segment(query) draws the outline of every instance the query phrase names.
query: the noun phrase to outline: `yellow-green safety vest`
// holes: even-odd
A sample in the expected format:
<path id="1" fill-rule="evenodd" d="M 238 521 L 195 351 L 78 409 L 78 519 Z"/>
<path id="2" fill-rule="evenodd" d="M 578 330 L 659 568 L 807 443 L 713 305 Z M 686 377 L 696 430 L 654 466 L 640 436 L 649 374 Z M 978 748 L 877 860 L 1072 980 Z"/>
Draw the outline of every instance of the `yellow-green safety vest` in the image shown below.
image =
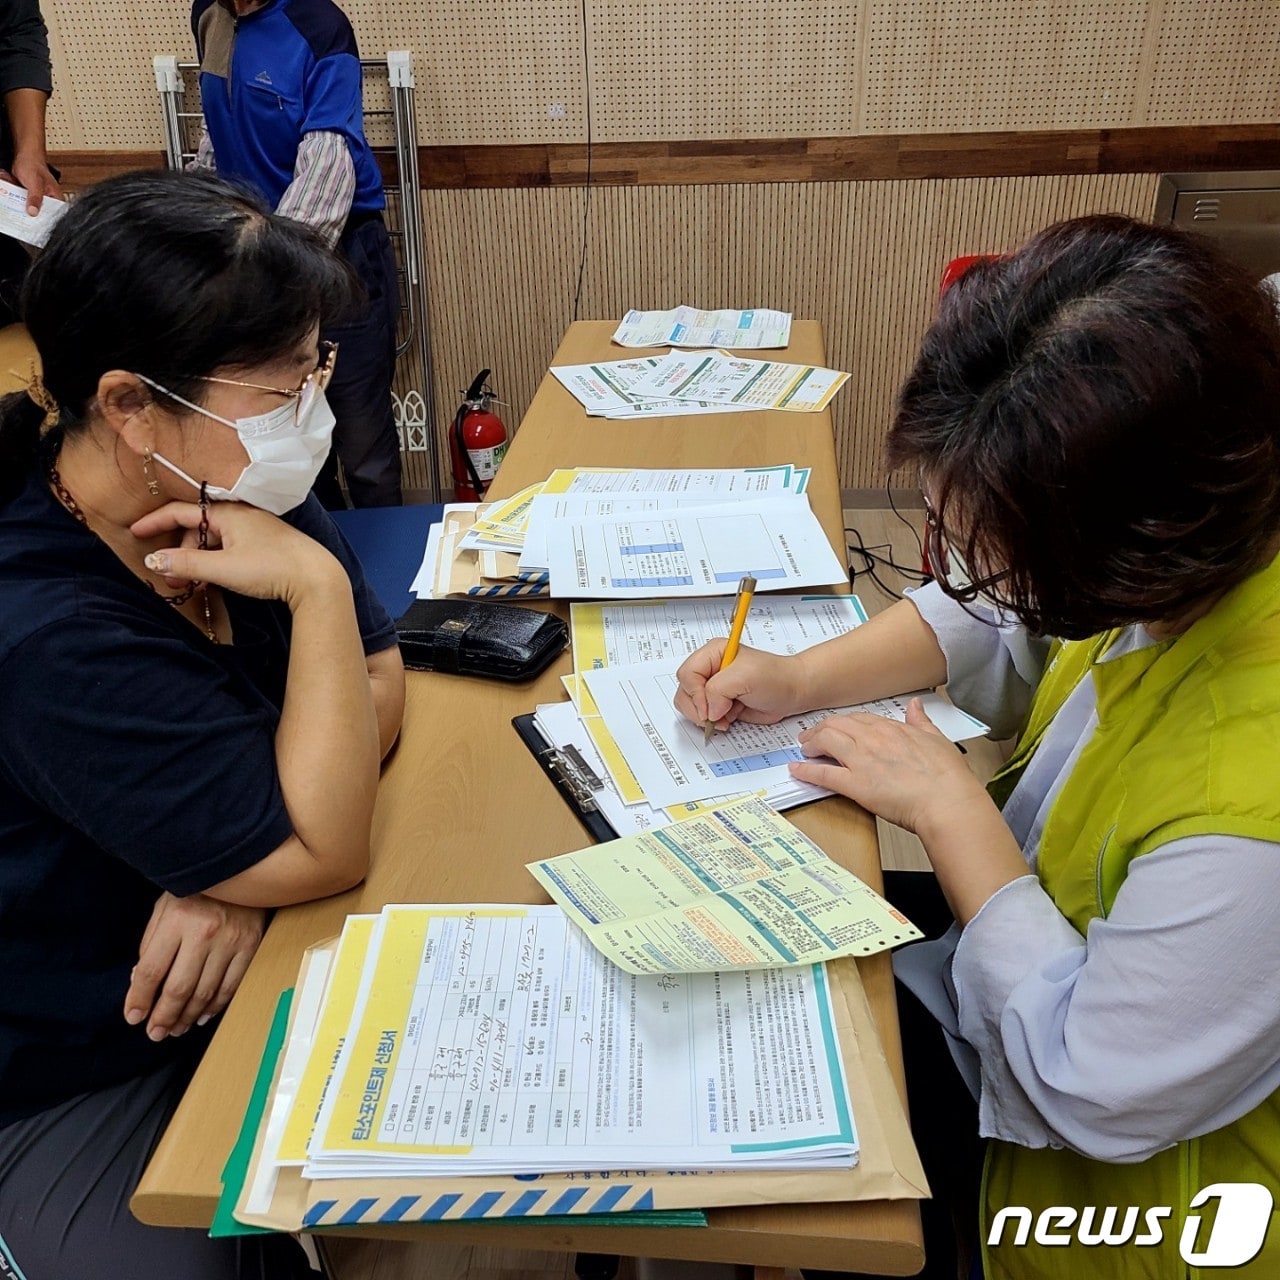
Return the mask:
<path id="1" fill-rule="evenodd" d="M 1099 663 L 1119 632 L 1054 646 L 1017 749 L 990 785 L 993 797 L 1003 804 L 1070 692 L 1086 676 L 1094 681 L 1099 722 L 1048 813 L 1038 853 L 1038 877 L 1060 911 L 1084 935 L 1091 921 L 1109 914 L 1132 859 L 1184 836 L 1238 835 L 1280 843 L 1280 563 L 1280 557 L 1235 588 L 1181 636 Z M 1232 1276 L 1244 1280 L 1280 1280 L 1280 1227 L 1273 1217 L 1261 1251 L 1252 1262 L 1228 1270 L 1185 1262 L 1179 1246 L 1188 1215 L 1202 1219 L 1190 1249 L 1204 1252 L 1217 1201 L 1191 1210 L 1191 1199 L 1202 1189 L 1221 1182 L 1261 1182 L 1280 1201 L 1280 1095 L 1279 1091 L 1228 1126 L 1134 1164 L 1103 1163 L 1066 1150 L 1030 1149 L 997 1140 L 989 1145 L 983 1190 L 982 1239 L 987 1280 L 1080 1280 L 1180 1280 L 1184 1277 Z M 1122 1236 L 1132 1206 L 1135 1226 L 1126 1244 L 1080 1243 L 1098 1237 L 1111 1207 L 1110 1233 Z M 1004 1215 L 998 1247 L 987 1244 L 997 1213 L 1011 1205 L 1031 1210 L 1029 1232 L 1023 1214 Z M 1187 1010 L 1188 1034 L 1196 1034 L 1196 1010 Z M 1144 1216 L 1164 1206 L 1170 1215 Z M 1055 1205 L 1064 1212 L 1042 1218 Z M 1134 1243 L 1157 1236 L 1158 1244 Z"/>

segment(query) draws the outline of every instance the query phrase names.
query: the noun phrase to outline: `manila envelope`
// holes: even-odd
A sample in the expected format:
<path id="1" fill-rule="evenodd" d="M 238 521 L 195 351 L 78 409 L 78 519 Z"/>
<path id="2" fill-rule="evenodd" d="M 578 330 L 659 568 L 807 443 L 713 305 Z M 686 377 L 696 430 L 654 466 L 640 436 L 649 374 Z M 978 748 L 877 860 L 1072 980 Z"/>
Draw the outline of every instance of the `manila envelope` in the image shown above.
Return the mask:
<path id="1" fill-rule="evenodd" d="M 928 1186 L 854 960 L 829 961 L 834 1013 L 860 1147 L 858 1165 L 846 1170 L 697 1172 L 633 1171 L 526 1176 L 426 1177 L 308 1180 L 297 1166 L 274 1168 L 263 1156 L 273 1105 L 265 1107 L 248 1173 L 233 1216 L 242 1223 L 289 1232 L 323 1226 L 530 1216 L 795 1203 L 928 1198 Z M 312 947 L 307 954 L 335 950 L 336 938 Z M 282 1052 L 270 1096 L 276 1097 Z"/>

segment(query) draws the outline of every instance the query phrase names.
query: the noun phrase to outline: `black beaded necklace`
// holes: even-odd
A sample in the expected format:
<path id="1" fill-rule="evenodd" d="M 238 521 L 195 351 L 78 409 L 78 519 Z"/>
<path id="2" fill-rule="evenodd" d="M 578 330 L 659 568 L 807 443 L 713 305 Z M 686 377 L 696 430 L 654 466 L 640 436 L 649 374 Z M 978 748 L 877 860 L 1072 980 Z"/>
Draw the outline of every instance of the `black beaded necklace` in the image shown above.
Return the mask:
<path id="1" fill-rule="evenodd" d="M 148 587 L 170 606 L 177 608 L 189 601 L 198 593 L 201 598 L 205 633 L 211 642 L 217 643 L 217 635 L 212 622 L 212 614 L 207 585 L 202 582 L 194 582 L 184 591 L 171 595 L 162 594 L 149 579 L 142 579 Z M 57 467 L 57 453 L 49 455 L 47 466 L 47 476 L 57 498 L 67 511 L 88 531 L 95 533 L 85 514 L 62 480 Z M 206 487 L 202 482 L 199 499 L 201 518 L 198 528 L 198 547 L 202 550 L 207 549 L 208 522 L 208 502 Z"/>

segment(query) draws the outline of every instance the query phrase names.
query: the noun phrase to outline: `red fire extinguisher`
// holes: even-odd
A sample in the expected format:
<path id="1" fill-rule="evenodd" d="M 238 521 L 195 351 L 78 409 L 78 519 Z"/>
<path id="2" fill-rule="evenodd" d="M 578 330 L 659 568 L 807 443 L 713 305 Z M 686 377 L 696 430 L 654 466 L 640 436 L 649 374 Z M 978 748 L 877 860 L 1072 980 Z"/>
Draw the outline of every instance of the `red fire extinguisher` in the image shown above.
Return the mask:
<path id="1" fill-rule="evenodd" d="M 490 408 L 495 392 L 486 384 L 491 370 L 485 368 L 476 376 L 454 418 L 450 441 L 456 502 L 480 502 L 497 470 L 509 444 L 506 426 Z"/>

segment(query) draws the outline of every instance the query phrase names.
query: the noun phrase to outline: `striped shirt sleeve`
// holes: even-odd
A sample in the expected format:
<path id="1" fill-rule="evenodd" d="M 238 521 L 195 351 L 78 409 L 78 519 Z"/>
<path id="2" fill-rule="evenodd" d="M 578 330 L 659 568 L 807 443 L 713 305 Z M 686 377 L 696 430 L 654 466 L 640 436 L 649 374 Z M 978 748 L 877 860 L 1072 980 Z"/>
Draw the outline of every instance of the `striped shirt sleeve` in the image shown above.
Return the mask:
<path id="1" fill-rule="evenodd" d="M 349 215 L 356 186 L 355 167 L 345 138 L 336 132 L 316 131 L 304 134 L 295 162 L 293 179 L 281 198 L 276 213 L 308 224 L 320 233 L 332 247 L 336 246 Z"/>
<path id="2" fill-rule="evenodd" d="M 202 120 L 199 140 L 195 156 L 185 164 L 186 171 L 216 172 L 216 159 L 211 139 L 206 125 Z"/>

